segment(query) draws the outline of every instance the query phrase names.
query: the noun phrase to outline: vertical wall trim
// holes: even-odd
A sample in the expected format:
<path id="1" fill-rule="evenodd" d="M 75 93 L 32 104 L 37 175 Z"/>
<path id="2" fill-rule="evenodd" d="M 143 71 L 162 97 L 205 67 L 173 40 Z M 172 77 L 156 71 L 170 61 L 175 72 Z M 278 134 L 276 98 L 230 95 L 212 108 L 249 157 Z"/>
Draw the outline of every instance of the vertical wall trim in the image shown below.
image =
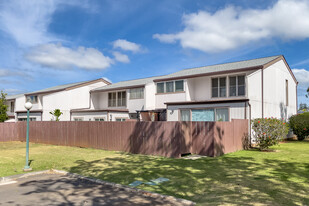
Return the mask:
<path id="1" fill-rule="evenodd" d="M 298 112 L 298 91 L 297 93 L 298 81 L 296 84 L 296 115 Z"/>

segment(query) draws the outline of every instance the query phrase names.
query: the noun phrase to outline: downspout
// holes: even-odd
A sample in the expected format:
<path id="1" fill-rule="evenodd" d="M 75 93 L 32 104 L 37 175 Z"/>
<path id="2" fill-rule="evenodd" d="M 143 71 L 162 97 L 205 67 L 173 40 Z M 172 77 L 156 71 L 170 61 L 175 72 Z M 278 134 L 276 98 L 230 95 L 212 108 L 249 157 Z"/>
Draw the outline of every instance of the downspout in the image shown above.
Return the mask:
<path id="1" fill-rule="evenodd" d="M 250 145 L 249 143 L 250 149 L 252 147 L 251 144 L 252 144 L 251 139 L 252 141 L 251 136 L 251 131 L 252 133 L 251 128 L 251 105 L 248 100 L 249 112 L 249 139 Z"/>
<path id="2" fill-rule="evenodd" d="M 261 95 L 262 109 L 261 107 L 262 111 L 261 110 L 262 114 L 262 118 L 264 118 L 264 98 L 263 91 L 264 91 L 263 87 L 264 89 L 263 84 L 263 67 L 261 70 Z"/>

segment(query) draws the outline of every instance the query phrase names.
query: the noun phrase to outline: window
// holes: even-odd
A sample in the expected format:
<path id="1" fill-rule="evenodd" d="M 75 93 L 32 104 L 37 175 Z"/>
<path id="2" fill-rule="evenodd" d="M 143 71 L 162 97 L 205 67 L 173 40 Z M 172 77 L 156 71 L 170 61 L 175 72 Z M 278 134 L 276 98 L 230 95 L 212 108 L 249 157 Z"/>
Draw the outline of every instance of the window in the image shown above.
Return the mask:
<path id="1" fill-rule="evenodd" d="M 184 91 L 184 81 L 182 80 L 178 80 L 180 81 L 175 81 L 175 90 L 176 92 L 183 91 Z"/>
<path id="2" fill-rule="evenodd" d="M 13 114 L 15 106 L 15 102 L 11 102 L 10 105 L 10 112 L 12 112 Z"/>
<path id="3" fill-rule="evenodd" d="M 188 109 L 184 110 L 180 110 L 180 121 L 229 121 L 229 109 L 227 108 L 207 108 L 203 109 L 194 109 L 190 110 Z"/>
<path id="4" fill-rule="evenodd" d="M 32 102 L 30 103 L 34 104 L 38 103 L 38 97 L 36 96 L 27 96 L 26 100 L 28 101 L 26 102 Z"/>
<path id="5" fill-rule="evenodd" d="M 18 121 L 27 121 L 27 118 L 18 118 Z M 36 118 L 31 118 L 30 116 L 29 121 L 36 121 Z"/>
<path id="6" fill-rule="evenodd" d="M 216 121 L 229 121 L 229 113 L 228 108 L 217 108 L 215 112 L 216 114 Z"/>
<path id="7" fill-rule="evenodd" d="M 183 121 L 190 121 L 191 118 L 190 117 L 191 115 L 190 110 L 180 110 L 180 116 L 181 116 L 180 120 Z"/>
<path id="8" fill-rule="evenodd" d="M 126 106 L 126 92 L 124 91 L 122 92 L 118 92 L 108 93 L 108 107 L 117 107 L 117 106 L 119 107 Z"/>
<path id="9" fill-rule="evenodd" d="M 219 78 L 213 78 L 212 81 L 212 97 L 226 97 L 226 77 L 223 77 Z"/>
<path id="10" fill-rule="evenodd" d="M 174 83 L 172 80 L 171 82 L 167 82 L 165 83 L 166 85 L 166 93 L 169 93 L 174 92 Z"/>
<path id="11" fill-rule="evenodd" d="M 290 105 L 289 104 L 289 99 L 288 95 L 289 97 L 288 92 L 288 80 L 286 80 L 286 87 L 285 85 L 286 89 L 286 106 Z"/>
<path id="12" fill-rule="evenodd" d="M 79 117 L 77 117 L 73 119 L 75 120 L 73 121 L 83 121 L 83 118 Z"/>
<path id="13" fill-rule="evenodd" d="M 127 118 L 117 118 L 114 120 L 122 122 L 125 121 L 126 121 Z"/>
<path id="14" fill-rule="evenodd" d="M 164 93 L 164 83 L 157 83 L 157 93 Z"/>
<path id="15" fill-rule="evenodd" d="M 130 89 L 130 99 L 143 99 L 144 97 L 144 88 L 137 88 L 133 89 Z"/>
<path id="16" fill-rule="evenodd" d="M 176 80 L 178 81 L 173 81 L 163 82 L 157 83 L 157 91 L 158 95 L 160 93 L 167 93 L 180 92 L 184 91 L 184 80 Z"/>
<path id="17" fill-rule="evenodd" d="M 95 121 L 105 121 L 105 118 L 94 118 Z"/>
<path id="18" fill-rule="evenodd" d="M 243 75 L 241 76 L 233 76 L 229 77 L 229 96 L 244 96 L 245 94 L 245 76 Z"/>

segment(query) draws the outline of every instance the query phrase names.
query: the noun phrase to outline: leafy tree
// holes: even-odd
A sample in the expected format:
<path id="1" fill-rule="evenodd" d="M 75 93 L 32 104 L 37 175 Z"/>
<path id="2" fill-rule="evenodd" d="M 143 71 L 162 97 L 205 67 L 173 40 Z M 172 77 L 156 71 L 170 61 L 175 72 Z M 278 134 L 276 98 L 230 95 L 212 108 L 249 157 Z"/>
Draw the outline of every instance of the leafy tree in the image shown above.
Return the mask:
<path id="1" fill-rule="evenodd" d="M 7 94 L 2 91 L 1 90 L 0 97 L 0 122 L 3 122 L 7 120 L 8 118 L 7 112 L 8 106 L 6 104 L 6 96 Z"/>
<path id="2" fill-rule="evenodd" d="M 301 103 L 299 106 L 299 110 L 307 110 L 308 108 L 306 103 Z"/>
<path id="3" fill-rule="evenodd" d="M 49 113 L 54 116 L 52 117 L 56 119 L 56 121 L 58 121 L 61 119 L 59 118 L 63 113 L 59 110 L 61 109 L 56 109 L 53 111 Z"/>

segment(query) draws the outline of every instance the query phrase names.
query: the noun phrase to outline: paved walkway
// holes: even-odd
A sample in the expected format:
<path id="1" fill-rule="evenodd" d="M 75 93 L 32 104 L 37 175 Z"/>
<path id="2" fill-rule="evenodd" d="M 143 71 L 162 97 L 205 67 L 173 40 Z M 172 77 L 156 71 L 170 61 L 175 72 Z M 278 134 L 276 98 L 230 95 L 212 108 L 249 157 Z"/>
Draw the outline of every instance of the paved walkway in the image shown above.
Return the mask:
<path id="1" fill-rule="evenodd" d="M 146 196 L 135 192 L 127 191 L 110 186 L 90 182 L 86 180 L 77 179 L 72 177 L 56 174 L 41 174 L 18 179 L 17 179 L 15 183 L 3 185 L 0 186 L 0 205 L 76 205 L 122 205 L 120 206 L 129 205 L 180 205 L 180 202 L 174 202 L 171 200 Z"/>

